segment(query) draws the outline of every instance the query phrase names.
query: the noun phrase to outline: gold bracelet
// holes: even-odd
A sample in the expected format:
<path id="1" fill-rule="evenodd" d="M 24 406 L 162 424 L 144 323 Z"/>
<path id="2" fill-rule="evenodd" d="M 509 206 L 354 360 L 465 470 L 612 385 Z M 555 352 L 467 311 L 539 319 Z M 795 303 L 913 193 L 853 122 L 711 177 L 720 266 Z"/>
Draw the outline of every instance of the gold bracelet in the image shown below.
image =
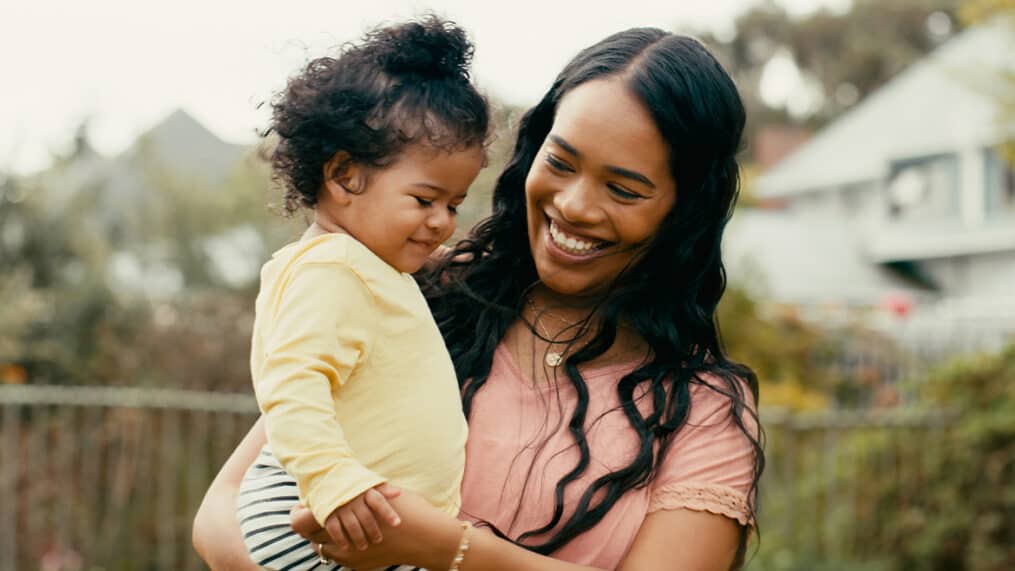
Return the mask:
<path id="1" fill-rule="evenodd" d="M 466 521 L 461 523 L 463 531 L 456 553 L 452 561 L 449 571 L 458 571 L 461 564 L 462 563 L 469 548 L 469 530 L 473 527 L 470 522 Z"/>

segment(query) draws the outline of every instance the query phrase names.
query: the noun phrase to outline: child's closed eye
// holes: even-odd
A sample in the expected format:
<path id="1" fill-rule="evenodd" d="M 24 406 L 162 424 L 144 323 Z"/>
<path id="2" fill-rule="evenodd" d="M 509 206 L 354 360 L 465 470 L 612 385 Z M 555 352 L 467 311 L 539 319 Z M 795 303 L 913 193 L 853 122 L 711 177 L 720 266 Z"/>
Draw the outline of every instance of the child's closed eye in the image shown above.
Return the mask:
<path id="1" fill-rule="evenodd" d="M 427 208 L 434 206 L 435 200 L 431 199 L 427 199 L 422 197 L 416 196 L 415 199 L 422 207 Z M 459 205 L 455 204 L 447 204 L 447 210 L 453 215 L 457 215 L 458 211 Z"/>

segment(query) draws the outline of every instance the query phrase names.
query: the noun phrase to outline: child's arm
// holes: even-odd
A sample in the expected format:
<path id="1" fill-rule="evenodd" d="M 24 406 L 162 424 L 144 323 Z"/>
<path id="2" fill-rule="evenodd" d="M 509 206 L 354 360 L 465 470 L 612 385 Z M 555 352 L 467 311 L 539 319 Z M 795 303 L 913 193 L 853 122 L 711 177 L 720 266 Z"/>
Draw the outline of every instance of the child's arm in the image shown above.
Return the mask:
<path id="1" fill-rule="evenodd" d="M 376 316 L 372 294 L 350 267 L 338 263 L 306 262 L 293 269 L 276 303 L 265 309 L 265 320 L 269 319 L 263 337 L 261 371 L 255 371 L 255 391 L 266 420 L 267 439 L 276 458 L 297 481 L 301 494 L 319 523 L 324 524 L 336 509 L 385 481 L 381 476 L 363 466 L 354 456 L 335 411 L 335 395 L 360 361 L 370 350 Z M 364 403 L 368 406 L 381 406 L 385 403 Z"/>

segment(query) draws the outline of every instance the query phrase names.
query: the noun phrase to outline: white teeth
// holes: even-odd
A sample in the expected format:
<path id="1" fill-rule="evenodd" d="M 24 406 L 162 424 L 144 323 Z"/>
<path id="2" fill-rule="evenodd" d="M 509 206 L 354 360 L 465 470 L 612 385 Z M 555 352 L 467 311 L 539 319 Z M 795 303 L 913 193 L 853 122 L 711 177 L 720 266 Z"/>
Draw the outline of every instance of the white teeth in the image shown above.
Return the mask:
<path id="1" fill-rule="evenodd" d="M 587 253 L 597 245 L 568 235 L 561 230 L 551 221 L 549 232 L 554 243 L 562 249 L 571 253 L 580 254 Z"/>

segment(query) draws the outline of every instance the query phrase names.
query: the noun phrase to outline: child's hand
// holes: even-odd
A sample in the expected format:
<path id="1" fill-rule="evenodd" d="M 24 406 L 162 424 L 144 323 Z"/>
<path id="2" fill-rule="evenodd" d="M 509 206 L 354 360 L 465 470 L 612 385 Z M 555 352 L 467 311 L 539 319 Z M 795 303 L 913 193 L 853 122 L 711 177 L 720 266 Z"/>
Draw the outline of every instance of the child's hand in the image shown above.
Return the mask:
<path id="1" fill-rule="evenodd" d="M 347 549 L 353 546 L 364 551 L 368 546 L 367 541 L 377 544 L 383 540 L 378 521 L 393 527 L 401 523 L 399 516 L 387 500 L 398 496 L 400 492 L 398 488 L 385 483 L 369 490 L 336 509 L 326 520 L 325 529 L 336 545 L 341 549 Z"/>

